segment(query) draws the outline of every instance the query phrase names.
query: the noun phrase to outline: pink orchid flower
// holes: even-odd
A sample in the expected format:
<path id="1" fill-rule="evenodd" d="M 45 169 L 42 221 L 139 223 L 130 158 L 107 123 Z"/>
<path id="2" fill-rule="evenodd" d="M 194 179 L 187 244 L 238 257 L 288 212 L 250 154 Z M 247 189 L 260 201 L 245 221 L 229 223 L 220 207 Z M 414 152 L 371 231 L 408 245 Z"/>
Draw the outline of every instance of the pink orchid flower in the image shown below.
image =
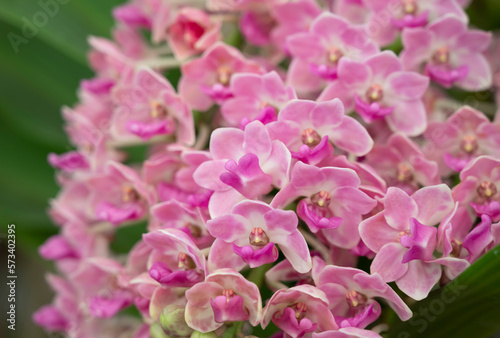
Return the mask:
<path id="1" fill-rule="evenodd" d="M 271 298 L 266 305 L 263 311 L 261 326 L 265 329 L 271 321 L 288 335 L 293 338 L 299 338 L 312 333 L 339 329 L 333 316 L 328 308 L 328 300 L 324 292 L 313 286 L 309 285 L 301 285 L 286 289 L 278 290 Z"/>
<path id="2" fill-rule="evenodd" d="M 88 200 L 89 208 L 95 212 L 95 217 L 100 220 L 109 222 L 114 225 L 118 225 L 126 221 L 141 219 L 147 213 L 149 206 L 156 202 L 156 195 L 152 187 L 145 184 L 139 176 L 136 171 L 120 163 L 114 162 L 108 162 L 105 173 L 96 175 L 87 179 L 87 183 L 90 187 L 91 193 Z"/>
<path id="3" fill-rule="evenodd" d="M 365 163 L 369 165 L 386 181 L 389 186 L 395 186 L 400 188 L 409 194 L 413 193 L 421 186 L 435 185 L 441 183 L 438 171 L 438 167 L 436 163 L 427 159 L 417 144 L 403 134 L 395 133 L 389 139 L 385 145 L 376 145 L 374 148 L 366 157 Z"/>
<path id="4" fill-rule="evenodd" d="M 433 262 L 433 253 L 437 244 L 437 229 L 433 226 L 441 221 L 453 211 L 454 203 L 449 187 L 441 183 L 441 185 L 423 187 L 410 196 L 399 188 L 390 186 L 384 199 L 384 210 L 360 223 L 359 230 L 363 242 L 373 251 L 377 253 L 371 265 L 371 272 L 380 274 L 385 282 L 395 281 L 402 292 L 417 300 L 425 298 L 431 289 L 441 276 L 441 268 L 439 264 Z"/>
<path id="5" fill-rule="evenodd" d="M 485 215 L 489 216 L 494 223 L 500 221 L 500 161 L 496 158 L 485 156 L 480 156 L 471 162 L 466 168 L 461 171 L 460 176 L 461 181 L 453 190 L 453 198 L 462 205 L 472 207 L 478 216 Z"/>
<path id="6" fill-rule="evenodd" d="M 500 156 L 500 127 L 490 122 L 484 114 L 468 106 L 464 106 L 456 111 L 446 122 L 434 122 L 430 123 L 424 135 L 430 142 L 427 148 L 430 157 L 438 159 L 441 166 L 445 165 L 449 168 L 455 171 L 460 172 L 473 160 L 481 155 L 491 155 Z M 447 173 L 446 168 L 440 168 L 441 173 Z"/>
<path id="7" fill-rule="evenodd" d="M 337 69 L 339 60 L 344 56 L 361 61 L 379 52 L 379 47 L 365 35 L 362 27 L 354 27 L 341 17 L 330 13 L 323 13 L 312 22 L 307 33 L 296 33 L 287 38 L 287 49 L 293 57 L 288 73 L 289 83 L 300 92 L 320 90 L 325 81 L 330 81 L 337 78 Z"/>
<path id="8" fill-rule="evenodd" d="M 140 68 L 135 74 L 131 83 L 126 83 L 115 88 L 113 95 L 116 107 L 112 121 L 111 131 L 115 139 L 122 140 L 138 137 L 148 140 L 156 136 L 163 136 L 175 133 L 177 142 L 188 144 L 194 143 L 194 125 L 191 111 L 185 102 L 175 94 L 173 87 L 163 76 L 148 68 Z"/>
<path id="9" fill-rule="evenodd" d="M 220 32 L 221 22 L 212 22 L 209 15 L 207 13 L 196 8 L 188 7 L 182 7 L 177 13 L 173 23 L 169 26 L 167 38 L 168 42 L 177 58 L 182 60 L 204 51 L 214 44 L 216 41 L 220 40 L 221 34 Z"/>
<path id="10" fill-rule="evenodd" d="M 208 247 L 210 247 L 214 239 L 210 235 L 207 230 L 202 214 L 197 210 L 184 203 L 181 203 L 177 200 L 174 199 L 169 201 L 154 205 L 151 209 L 152 216 L 161 223 L 161 228 L 173 228 L 181 230 L 186 233 L 197 246 L 201 249 Z"/>
<path id="11" fill-rule="evenodd" d="M 242 201 L 232 208 L 231 214 L 223 215 L 206 222 L 208 231 L 216 238 L 209 256 L 210 270 L 222 267 L 232 254 L 238 255 L 244 263 L 248 264 L 252 268 L 276 261 L 278 256 L 277 244 L 294 269 L 301 273 L 307 273 L 311 268 L 311 259 L 306 241 L 297 229 L 298 219 L 294 211 L 274 209 L 262 202 L 256 201 Z M 241 263 L 230 268 L 242 269 Z"/>
<path id="12" fill-rule="evenodd" d="M 225 101 L 220 109 L 225 121 L 231 126 L 244 128 L 248 123 L 258 120 L 265 124 L 276 121 L 278 112 L 291 100 L 295 99 L 296 95 L 291 87 L 285 86 L 279 75 L 274 71 L 263 75 L 246 73 L 236 74 L 232 77 L 230 87 L 233 97 Z"/>
<path id="13" fill-rule="evenodd" d="M 337 97 L 341 99 L 347 111 L 354 109 L 368 123 L 378 119 L 385 119 L 392 131 L 398 131 L 410 136 L 417 136 L 424 132 L 426 125 L 426 113 L 422 98 L 428 86 L 429 79 L 415 72 L 405 71 L 399 58 L 392 51 L 384 51 L 369 58 L 363 62 L 343 58 L 339 61 L 338 72 L 338 79 L 327 86 L 319 98 L 318 101 L 327 101 Z"/>
<path id="14" fill-rule="evenodd" d="M 465 22 L 454 16 L 447 15 L 434 21 L 424 28 L 417 28 L 405 30 L 402 37 L 404 48 L 401 54 L 401 59 L 406 69 L 419 71 L 422 64 L 424 73 L 428 75 L 431 80 L 447 88 L 454 85 L 469 91 L 478 91 L 488 89 L 492 84 L 492 73 L 487 61 L 482 53 L 486 51 L 491 41 L 491 34 L 480 30 L 468 30 Z"/>
<path id="15" fill-rule="evenodd" d="M 281 188 L 288 182 L 288 176 L 291 159 L 290 153 L 284 144 L 280 141 L 271 139 L 269 134 L 264 125 L 258 121 L 253 121 L 245 127 L 244 131 L 234 128 L 218 128 L 212 135 L 210 141 L 210 150 L 213 160 L 201 163 L 194 173 L 193 178 L 200 186 L 214 191 L 209 202 L 210 215 L 214 217 L 228 213 L 236 203 L 245 199 L 255 199 L 270 192 L 273 186 Z"/>
<path id="16" fill-rule="evenodd" d="M 366 30 L 368 35 L 382 46 L 386 46 L 392 43 L 399 34 L 400 29 L 404 31 L 409 28 L 418 27 L 423 27 L 446 15 L 452 15 L 465 23 L 469 20 L 464 11 L 455 0 L 394 0 L 390 1 L 384 0 L 362 0 L 365 5 L 371 12 L 366 24 Z M 389 15 L 389 20 L 386 19 Z"/>
<path id="17" fill-rule="evenodd" d="M 360 180 L 354 171 L 350 169 L 327 167 L 321 168 L 297 162 L 293 168 L 290 182 L 280 190 L 271 203 L 272 207 L 283 208 L 299 197 L 304 197 L 297 206 L 297 215 L 305 221 L 311 231 L 315 233 L 321 230 L 323 234 L 331 244 L 347 249 L 355 247 L 359 241 L 358 227 L 363 215 L 369 213 L 375 206 L 377 202 L 359 190 Z"/>
<path id="18" fill-rule="evenodd" d="M 333 153 L 331 142 L 341 149 L 359 156 L 367 154 L 373 146 L 373 141 L 364 127 L 354 119 L 345 115 L 342 103 L 338 98 L 331 101 L 318 103 L 304 100 L 294 100 L 289 102 L 278 115 L 278 121 L 267 126 L 272 138 L 282 141 L 289 149 L 293 157 L 307 163 L 316 164 Z M 356 134 L 355 138 L 349 137 Z"/>
<path id="19" fill-rule="evenodd" d="M 412 313 L 409 308 L 401 299 L 382 279 L 380 275 L 376 273 L 371 275 L 361 270 L 352 268 L 328 265 L 318 274 L 316 286 L 325 293 L 329 301 L 329 308 L 334 316 L 339 327 L 356 327 L 362 329 L 377 319 L 381 313 L 381 308 L 377 301 L 374 300 L 375 297 L 385 299 L 403 321 L 411 318 Z"/>
<path id="20" fill-rule="evenodd" d="M 243 55 L 236 49 L 221 43 L 215 43 L 208 49 L 203 54 L 200 58 L 185 63 L 181 68 L 182 76 L 179 83 L 179 92 L 182 98 L 194 109 L 205 111 L 210 108 L 213 103 L 221 104 L 233 95 L 229 87 L 232 75 L 238 73 L 262 73 L 261 66 L 255 62 L 245 59 Z"/>
<path id="21" fill-rule="evenodd" d="M 258 287 L 253 283 L 248 281 L 240 274 L 230 269 L 221 269 L 213 272 L 206 277 L 205 281 L 197 284 L 186 292 L 187 301 L 185 316 L 186 321 L 191 328 L 201 332 L 211 332 L 222 326 L 225 322 L 242 321 L 249 321 L 254 326 L 258 325 L 261 319 L 262 309 L 262 301 Z"/>
<path id="22" fill-rule="evenodd" d="M 272 16 L 276 22 L 276 24 L 271 33 L 271 40 L 278 48 L 287 53 L 289 52 L 286 45 L 287 38 L 293 34 L 307 32 L 313 20 L 319 16 L 322 12 L 316 1 L 312 0 L 298 0 L 294 1 L 288 1 L 280 2 L 270 8 Z"/>
<path id="23" fill-rule="evenodd" d="M 163 286 L 168 287 L 189 287 L 194 285 L 199 282 L 203 281 L 206 269 L 206 262 L 205 257 L 201 251 L 186 233 L 180 230 L 172 228 L 168 228 L 148 233 L 143 236 L 144 241 L 154 250 L 150 259 L 149 275 Z"/>
<path id="24" fill-rule="evenodd" d="M 95 318 L 111 318 L 121 310 L 130 306 L 133 304 L 134 294 L 129 288 L 129 282 L 124 267 L 119 263 L 112 259 L 104 257 L 92 257 L 83 261 L 79 269 L 72 273 L 70 277 L 71 281 L 75 288 L 81 296 L 83 301 L 86 305 L 91 316 Z"/>

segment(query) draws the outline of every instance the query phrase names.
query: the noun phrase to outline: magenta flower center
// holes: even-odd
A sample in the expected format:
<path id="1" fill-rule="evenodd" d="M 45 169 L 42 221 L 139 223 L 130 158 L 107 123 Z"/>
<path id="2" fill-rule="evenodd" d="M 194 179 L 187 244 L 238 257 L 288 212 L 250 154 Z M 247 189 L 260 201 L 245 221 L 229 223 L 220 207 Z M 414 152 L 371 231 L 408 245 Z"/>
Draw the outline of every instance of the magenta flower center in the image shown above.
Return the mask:
<path id="1" fill-rule="evenodd" d="M 363 305 L 367 303 L 368 298 L 364 295 L 354 290 L 351 290 L 346 293 L 346 300 L 349 306 L 353 308 L 357 307 L 359 305 Z"/>
<path id="2" fill-rule="evenodd" d="M 218 68 L 217 73 L 217 82 L 225 86 L 229 85 L 229 84 L 231 77 L 232 74 L 231 69 L 225 66 L 222 66 Z"/>
<path id="3" fill-rule="evenodd" d="M 321 191 L 311 196 L 311 202 L 315 204 L 320 207 L 324 207 L 324 208 L 328 207 L 331 201 L 331 194 L 325 191 Z"/>
<path id="4" fill-rule="evenodd" d="M 462 242 L 452 238 L 451 240 L 452 250 L 450 254 L 451 256 L 459 258 L 462 248 Z"/>
<path id="5" fill-rule="evenodd" d="M 366 93 L 366 96 L 369 103 L 380 102 L 383 98 L 383 89 L 381 85 L 377 84 L 372 84 Z"/>
<path id="6" fill-rule="evenodd" d="M 311 128 L 308 128 L 302 131 L 302 133 L 301 138 L 303 143 L 311 148 L 312 148 L 318 145 L 321 141 L 321 137 L 316 131 Z"/>
<path id="7" fill-rule="evenodd" d="M 299 302 L 290 307 L 295 312 L 295 316 L 297 320 L 298 321 L 303 320 L 301 319 L 305 318 L 307 310 L 307 306 L 303 303 Z"/>
<path id="8" fill-rule="evenodd" d="M 405 182 L 411 181 L 413 178 L 413 172 L 412 168 L 408 165 L 404 163 L 399 163 L 397 167 L 397 177 L 398 181 Z"/>
<path id="9" fill-rule="evenodd" d="M 140 199 L 140 195 L 138 193 L 132 186 L 128 184 L 124 184 L 122 187 L 122 198 L 123 202 L 135 202 L 139 200 Z"/>
<path id="10" fill-rule="evenodd" d="M 478 148 L 478 144 L 475 135 L 470 134 L 463 136 L 461 143 L 461 149 L 465 152 L 469 154 L 471 154 L 475 152 Z"/>
<path id="11" fill-rule="evenodd" d="M 235 296 L 235 292 L 231 289 L 224 289 L 222 292 L 222 296 L 226 297 L 226 301 L 227 299 L 228 303 L 230 299 Z"/>
<path id="12" fill-rule="evenodd" d="M 269 238 L 265 232 L 261 227 L 256 227 L 258 228 L 253 228 L 249 236 L 249 243 L 254 246 L 261 247 L 262 247 L 266 246 L 269 242 Z"/>
<path id="13" fill-rule="evenodd" d="M 151 117 L 161 119 L 167 117 L 168 113 L 168 112 L 165 106 L 161 103 L 157 101 L 153 101 L 150 103 L 151 111 Z"/>
<path id="14" fill-rule="evenodd" d="M 418 9 L 415 0 L 402 0 L 401 3 L 403 9 L 403 13 L 407 15 L 415 15 Z"/>
<path id="15" fill-rule="evenodd" d="M 187 223 L 187 225 L 186 225 L 190 232 L 192 236 L 196 238 L 200 238 L 202 235 L 202 229 L 197 225 L 191 223 Z"/>
<path id="16" fill-rule="evenodd" d="M 439 64 L 448 64 L 450 59 L 450 52 L 448 47 L 444 46 L 442 46 L 437 49 L 433 56 L 433 61 Z"/>
<path id="17" fill-rule="evenodd" d="M 498 193 L 497 188 L 493 182 L 489 181 L 483 181 L 479 186 L 477 189 L 477 193 L 478 193 L 480 197 L 487 199 L 491 198 L 492 197 Z"/>
<path id="18" fill-rule="evenodd" d="M 339 48 L 335 46 L 333 46 L 329 48 L 327 53 L 328 59 L 329 62 L 333 64 L 337 63 L 343 55 L 343 54 Z"/>
<path id="19" fill-rule="evenodd" d="M 188 270 L 197 268 L 196 267 L 196 265 L 192 258 L 185 253 L 182 253 L 182 252 L 178 254 L 178 268 Z"/>
<path id="20" fill-rule="evenodd" d="M 398 241 L 400 242 L 402 237 L 405 236 L 410 236 L 411 234 L 409 230 L 405 231 L 401 231 L 399 234 L 399 236 Z"/>

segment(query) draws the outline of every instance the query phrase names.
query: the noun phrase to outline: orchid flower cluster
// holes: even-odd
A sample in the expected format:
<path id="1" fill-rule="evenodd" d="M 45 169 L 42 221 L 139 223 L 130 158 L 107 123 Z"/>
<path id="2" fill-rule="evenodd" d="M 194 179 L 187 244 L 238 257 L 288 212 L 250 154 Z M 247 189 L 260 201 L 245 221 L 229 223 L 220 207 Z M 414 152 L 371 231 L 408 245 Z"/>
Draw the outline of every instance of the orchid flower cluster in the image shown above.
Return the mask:
<path id="1" fill-rule="evenodd" d="M 393 310 L 403 322 L 413 317 L 409 305 L 427 297 L 430 291 L 452 281 L 486 252 L 500 243 L 500 113 L 475 109 L 451 98 L 448 87 L 469 92 L 500 93 L 498 53 L 490 33 L 468 27 L 465 0 L 342 0 L 317 2 L 313 0 L 133 0 L 112 10 L 116 23 L 111 40 L 91 36 L 88 60 L 96 76 L 80 83 L 78 104 L 63 109 L 66 131 L 75 150 L 48 156 L 62 190 L 50 203 L 50 215 L 61 230 L 38 249 L 43 258 L 53 261 L 59 273 L 46 277 L 55 294 L 54 301 L 34 313 L 34 321 L 48 331 L 61 331 L 70 337 L 271 337 L 380 337 L 388 328 L 380 314 Z M 145 224 L 143 236 L 125 255 L 112 249 L 120 230 Z M 131 155 L 143 149 L 144 157 Z"/>

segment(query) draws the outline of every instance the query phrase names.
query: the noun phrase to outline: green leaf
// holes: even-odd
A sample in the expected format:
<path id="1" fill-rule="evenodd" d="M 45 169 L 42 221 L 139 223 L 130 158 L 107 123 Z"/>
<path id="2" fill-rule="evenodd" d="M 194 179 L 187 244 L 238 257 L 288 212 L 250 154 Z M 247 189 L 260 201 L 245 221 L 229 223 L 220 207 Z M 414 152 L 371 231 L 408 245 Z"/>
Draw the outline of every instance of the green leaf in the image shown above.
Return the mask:
<path id="1" fill-rule="evenodd" d="M 500 247 L 499 245 L 477 261 L 452 282 L 444 287 L 434 291 L 425 300 L 415 303 L 411 308 L 414 313 L 413 318 L 406 322 L 397 322 L 392 325 L 388 337 L 393 338 L 422 337 L 431 338 L 452 337 L 456 338 L 481 337 L 489 337 L 500 330 Z"/>
<path id="2" fill-rule="evenodd" d="M 104 1 L 98 0 L 75 1 L 51 0 L 19 1 L 15 0 L 3 0 L 0 9 L 0 32 L 3 37 L 0 41 L 0 72 L 2 78 L 0 82 L 0 146 L 4 155 L 0 169 L 0 214 L 5 221 L 16 224 L 19 246 L 28 248 L 31 252 L 49 236 L 58 230 L 46 215 L 50 197 L 54 197 L 59 189 L 54 180 L 54 169 L 47 164 L 47 155 L 50 151 L 59 153 L 70 150 L 69 143 L 63 129 L 63 123 L 60 112 L 63 105 L 73 105 L 77 98 L 76 92 L 80 79 L 91 77 L 92 73 L 86 62 L 87 35 L 109 36 L 113 22 L 110 9 L 123 1 L 119 0 Z M 42 21 L 45 15 L 48 21 L 41 27 L 36 27 L 32 35 L 26 34 L 35 17 Z M 57 13 L 52 16 L 41 4 L 60 4 Z"/>
<path id="3" fill-rule="evenodd" d="M 99 0 L 83 1 L 57 0 L 20 1 L 16 0 L 3 0 L 0 9 L 0 20 L 10 24 L 16 28 L 8 31 L 29 40 L 40 39 L 72 59 L 86 65 L 85 53 L 88 47 L 86 42 L 87 36 L 92 35 L 109 37 L 113 21 L 110 8 L 124 2 L 119 0 L 97 1 Z M 19 52 L 23 52 L 25 45 L 19 45 Z"/>

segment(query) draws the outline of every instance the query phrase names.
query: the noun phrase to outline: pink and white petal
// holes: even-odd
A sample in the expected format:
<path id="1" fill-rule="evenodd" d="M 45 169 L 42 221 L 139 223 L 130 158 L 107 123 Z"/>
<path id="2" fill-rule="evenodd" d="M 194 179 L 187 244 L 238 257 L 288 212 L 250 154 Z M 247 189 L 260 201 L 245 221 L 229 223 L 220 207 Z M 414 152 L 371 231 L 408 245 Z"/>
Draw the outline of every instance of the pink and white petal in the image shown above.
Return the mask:
<path id="1" fill-rule="evenodd" d="M 329 132 L 323 134 L 328 135 L 330 141 L 340 148 L 349 152 L 357 156 L 363 156 L 370 152 L 374 143 L 367 130 L 355 119 L 349 116 L 345 116 L 339 126 L 332 128 Z M 351 137 L 356 134 L 355 138 Z"/>
<path id="2" fill-rule="evenodd" d="M 211 98 L 209 97 L 202 91 L 200 83 L 184 76 L 179 80 L 178 91 L 180 96 L 194 109 L 201 111 L 206 111 L 212 106 L 213 102 Z"/>
<path id="3" fill-rule="evenodd" d="M 420 189 L 411 196 L 418 206 L 418 213 L 416 217 L 420 223 L 430 226 L 436 225 L 453 210 L 455 203 L 452 196 L 450 188 L 445 184 L 440 184 L 438 185 L 425 187 Z"/>
<path id="4" fill-rule="evenodd" d="M 485 57 L 478 53 L 472 53 L 460 55 L 460 63 L 467 66 L 469 69 L 467 76 L 463 79 L 456 82 L 456 85 L 465 89 L 469 91 L 479 91 L 489 89 L 492 85 L 492 74 L 491 69 Z"/>
<path id="5" fill-rule="evenodd" d="M 236 127 L 240 127 L 243 119 L 253 120 L 259 112 L 259 106 L 260 102 L 256 97 L 246 96 L 240 96 L 238 97 L 230 98 L 223 103 L 221 110 L 222 115 L 226 121 L 230 123 L 231 126 Z"/>
<path id="6" fill-rule="evenodd" d="M 470 264 L 467 260 L 449 256 L 451 257 L 444 257 L 433 260 L 432 259 L 432 263 L 436 263 L 444 266 L 445 268 L 443 272 L 449 280 L 453 280 L 470 266 Z"/>
<path id="7" fill-rule="evenodd" d="M 400 278 L 396 280 L 396 284 L 403 293 L 418 301 L 423 299 L 427 296 L 434 285 L 438 282 L 441 277 L 442 271 L 440 265 L 435 263 L 429 263 L 418 260 L 413 260 L 407 263 L 408 267 L 406 274 Z"/>
<path id="8" fill-rule="evenodd" d="M 325 331 L 318 333 L 314 332 L 312 335 L 312 338 L 381 338 L 382 336 L 375 332 L 370 330 L 361 329 L 356 327 L 345 327 L 340 329 L 337 331 Z"/>
<path id="9" fill-rule="evenodd" d="M 320 190 L 330 191 L 342 187 L 349 187 L 358 188 L 361 182 L 358 176 L 354 170 L 349 168 L 324 167 L 320 169 L 323 179 L 320 181 L 318 180 L 322 185 L 316 188 L 323 188 Z M 309 177 L 309 184 L 311 185 L 315 184 L 311 181 L 311 177 Z M 303 166 L 298 167 L 298 163 L 294 166 L 300 168 Z M 306 184 L 301 184 L 307 186 L 307 182 L 303 182 Z M 303 179 L 307 180 L 307 177 L 303 177 Z M 312 175 L 313 171 L 309 170 Z M 296 181 L 293 182 L 297 185 Z"/>
<path id="10" fill-rule="evenodd" d="M 345 19 L 340 16 L 328 12 L 324 12 L 315 19 L 312 23 L 310 27 L 310 32 L 325 39 L 328 39 L 339 34 L 341 32 L 347 29 L 350 25 Z"/>
<path id="11" fill-rule="evenodd" d="M 383 246 L 389 243 L 398 243 L 399 231 L 395 229 L 388 225 L 382 212 L 381 212 L 365 220 L 360 223 L 359 230 L 361 238 L 368 248 L 375 252 L 379 252 Z"/>
<path id="12" fill-rule="evenodd" d="M 399 231 L 406 231 L 409 227 L 409 219 L 417 216 L 419 210 L 417 204 L 407 193 L 400 189 L 395 187 L 389 187 L 386 195 L 384 199 L 384 204 L 385 208 L 384 212 L 384 216 L 388 224 L 393 228 Z"/>
<path id="13" fill-rule="evenodd" d="M 317 35 L 315 35 L 308 33 L 296 33 L 287 38 L 286 44 L 289 51 L 293 57 L 301 59 L 308 62 L 313 62 L 322 58 L 323 54 L 325 53 L 325 49 Z"/>
<path id="14" fill-rule="evenodd" d="M 390 286 L 385 283 L 380 275 L 376 273 L 371 275 L 364 273 L 359 273 L 354 277 L 354 281 L 358 283 L 362 288 L 366 290 L 365 295 L 370 298 L 378 297 L 383 298 L 387 301 L 391 308 L 397 313 L 401 320 L 406 321 L 412 317 L 412 312 L 408 306 L 404 302 Z"/>
<path id="15" fill-rule="evenodd" d="M 342 120 L 344 116 L 344 107 L 340 99 L 334 99 L 332 100 L 318 103 L 310 112 L 310 119 L 313 123 L 314 129 L 321 133 L 323 128 L 331 128 L 338 127 Z"/>
<path id="16" fill-rule="evenodd" d="M 220 180 L 220 175 L 226 171 L 225 166 L 227 160 L 223 159 L 224 160 L 207 161 L 202 163 L 196 170 L 193 175 L 194 181 L 199 185 L 204 188 L 216 191 L 223 191 L 231 188 Z"/>
<path id="17" fill-rule="evenodd" d="M 291 233 L 296 231 L 298 224 L 298 220 L 297 216 L 295 212 L 291 210 L 281 210 L 277 209 L 275 210 L 271 210 L 264 214 L 265 223 L 271 235 L 275 232 L 283 234 L 284 233 Z"/>
<path id="18" fill-rule="evenodd" d="M 239 271 L 244 268 L 246 264 L 241 257 L 234 252 L 232 244 L 227 243 L 220 239 L 216 239 L 212 245 L 210 252 L 208 256 L 207 263 L 208 271 L 213 272 L 219 269 L 227 268 Z"/>
<path id="19" fill-rule="evenodd" d="M 373 75 L 373 71 L 367 64 L 347 58 L 341 58 L 338 64 L 338 77 L 343 86 L 350 89 L 362 89 L 366 87 L 371 80 Z"/>
<path id="20" fill-rule="evenodd" d="M 336 216 L 343 217 L 347 214 L 350 215 L 361 215 L 368 214 L 378 203 L 356 187 L 345 185 L 347 186 L 342 186 L 334 190 L 331 195 L 332 200 L 336 202 L 331 208 L 336 212 L 338 207 L 340 207 L 344 210 Z"/>
<path id="21" fill-rule="evenodd" d="M 231 213 L 231 209 L 238 203 L 242 201 L 247 199 L 246 197 L 234 189 L 229 189 L 224 191 L 216 191 L 212 194 L 210 198 L 208 207 L 210 215 L 213 218 L 223 215 Z"/>
<path id="22" fill-rule="evenodd" d="M 425 93 L 429 85 L 429 77 L 421 75 L 415 72 L 402 71 L 398 71 L 393 73 L 388 76 L 387 80 L 387 84 L 392 95 L 397 97 L 402 100 L 416 100 L 421 98 Z"/>
<path id="23" fill-rule="evenodd" d="M 479 30 L 469 30 L 463 34 L 457 42 L 456 48 L 466 49 L 473 53 L 477 53 L 485 51 L 490 45 L 492 38 L 492 34 L 493 33 Z"/>
<path id="24" fill-rule="evenodd" d="M 407 250 L 399 243 L 388 243 L 380 249 L 372 262 L 370 269 L 371 273 L 378 273 L 385 282 L 392 282 L 400 279 L 407 273 L 408 269 L 409 263 L 405 264 L 401 263 L 404 255 Z M 418 283 L 418 279 L 414 282 Z"/>
<path id="25" fill-rule="evenodd" d="M 417 71 L 419 70 L 421 64 L 430 58 L 432 54 L 432 47 L 433 37 L 432 33 L 425 29 L 426 28 L 408 28 L 403 30 L 402 37 L 402 41 L 405 48 L 403 50 L 400 55 L 401 60 L 403 65 L 406 70 Z"/>
<path id="26" fill-rule="evenodd" d="M 323 85 L 323 80 L 318 76 L 314 74 L 310 71 L 309 63 L 300 59 L 294 59 L 290 64 L 287 77 L 287 82 L 298 92 L 305 93 L 310 92 L 320 91 Z"/>
<path id="27" fill-rule="evenodd" d="M 467 29 L 467 25 L 461 20 L 455 16 L 451 15 L 447 15 L 437 19 L 428 25 L 427 29 L 436 35 L 439 41 L 453 41 L 457 37 L 463 35 Z"/>
<path id="28" fill-rule="evenodd" d="M 395 53 L 391 51 L 384 51 L 373 56 L 366 60 L 366 65 L 372 69 L 373 75 L 374 80 L 383 83 L 388 77 L 391 73 L 402 71 L 403 69 L 401 62 Z"/>
<path id="29" fill-rule="evenodd" d="M 215 283 L 200 283 L 194 286 L 190 289 L 186 291 L 186 296 L 188 300 L 185 311 L 185 315 L 186 323 L 193 329 L 204 333 L 213 331 L 222 326 L 224 323 L 216 323 L 214 317 L 214 313 L 210 303 L 210 298 L 215 295 L 215 292 L 211 292 L 209 291 L 221 289 L 219 285 Z"/>
<path id="30" fill-rule="evenodd" d="M 361 221 L 361 216 L 358 214 L 350 214 L 346 213 L 338 216 L 342 218 L 342 224 L 336 229 L 321 229 L 323 235 L 327 241 L 335 246 L 348 250 L 356 247 L 359 243 L 360 238 L 359 234 L 358 227 Z"/>
<path id="31" fill-rule="evenodd" d="M 490 156 L 480 156 L 469 163 L 469 164 L 460 174 L 460 178 L 462 181 L 471 176 L 473 177 L 480 178 L 483 176 L 489 176 L 495 168 L 500 166 L 500 160 Z"/>
<path id="32" fill-rule="evenodd" d="M 254 121 L 245 126 L 244 135 L 243 148 L 245 153 L 254 153 L 261 160 L 268 158 L 272 150 L 272 142 L 269 133 L 264 125 L 259 121 Z M 225 142 L 228 142 L 227 138 Z"/>
<path id="33" fill-rule="evenodd" d="M 290 262 L 294 269 L 300 273 L 306 273 L 310 271 L 312 267 L 312 262 L 309 250 L 306 242 L 304 238 L 300 232 L 297 230 L 289 234 L 284 234 L 280 236 L 273 236 L 272 240 L 278 245 L 285 256 Z"/>
<path id="34" fill-rule="evenodd" d="M 210 151 L 212 155 L 215 160 L 224 159 L 231 159 L 236 160 L 245 154 L 242 150 L 243 145 L 245 136 L 243 131 L 239 129 L 235 128 L 218 128 L 213 131 L 211 135 L 210 144 Z"/>
<path id="35" fill-rule="evenodd" d="M 264 172 L 272 177 L 272 183 L 275 187 L 282 188 L 289 182 L 289 175 L 291 167 L 291 154 L 287 147 L 280 141 L 276 140 L 272 142 L 271 151 L 267 160 L 263 163 L 261 167 L 263 172 Z"/>
<path id="36" fill-rule="evenodd" d="M 242 216 L 235 214 L 228 215 L 224 215 L 220 216 L 206 222 L 208 232 L 215 238 L 219 238 L 228 243 L 234 243 L 240 246 L 248 243 L 247 237 L 252 229 L 252 225 Z M 245 243 L 239 243 L 238 240 L 241 239 L 245 239 Z"/>
<path id="37" fill-rule="evenodd" d="M 348 313 L 349 309 L 349 305 L 346 301 L 346 294 L 349 290 L 342 285 L 337 284 L 333 282 L 329 282 L 331 283 L 327 283 L 316 286 L 327 295 L 329 303 L 329 307 L 330 311 L 336 315 L 344 316 Z"/>
<path id="38" fill-rule="evenodd" d="M 300 124 L 302 128 L 315 127 L 310 121 L 311 112 L 315 109 L 317 105 L 314 101 L 306 100 L 292 100 L 282 109 L 278 116 L 278 121 L 283 122 L 287 121 L 291 121 Z"/>
<path id="39" fill-rule="evenodd" d="M 230 86 L 232 93 L 236 96 L 258 96 L 264 93 L 263 90 L 262 75 L 249 73 L 235 73 L 231 78 Z"/>
<path id="40" fill-rule="evenodd" d="M 354 98 L 354 91 L 343 86 L 339 80 L 335 80 L 326 86 L 325 88 L 319 96 L 316 102 L 321 102 L 333 100 L 333 99 L 337 98 L 341 100 L 344 106 L 345 112 L 349 112 L 353 110 L 355 101 Z"/>
<path id="41" fill-rule="evenodd" d="M 401 101 L 393 101 L 394 111 L 385 118 L 392 131 L 399 131 L 409 136 L 417 136 L 422 134 L 425 130 L 427 126 L 427 120 L 425 106 L 421 100 Z"/>

